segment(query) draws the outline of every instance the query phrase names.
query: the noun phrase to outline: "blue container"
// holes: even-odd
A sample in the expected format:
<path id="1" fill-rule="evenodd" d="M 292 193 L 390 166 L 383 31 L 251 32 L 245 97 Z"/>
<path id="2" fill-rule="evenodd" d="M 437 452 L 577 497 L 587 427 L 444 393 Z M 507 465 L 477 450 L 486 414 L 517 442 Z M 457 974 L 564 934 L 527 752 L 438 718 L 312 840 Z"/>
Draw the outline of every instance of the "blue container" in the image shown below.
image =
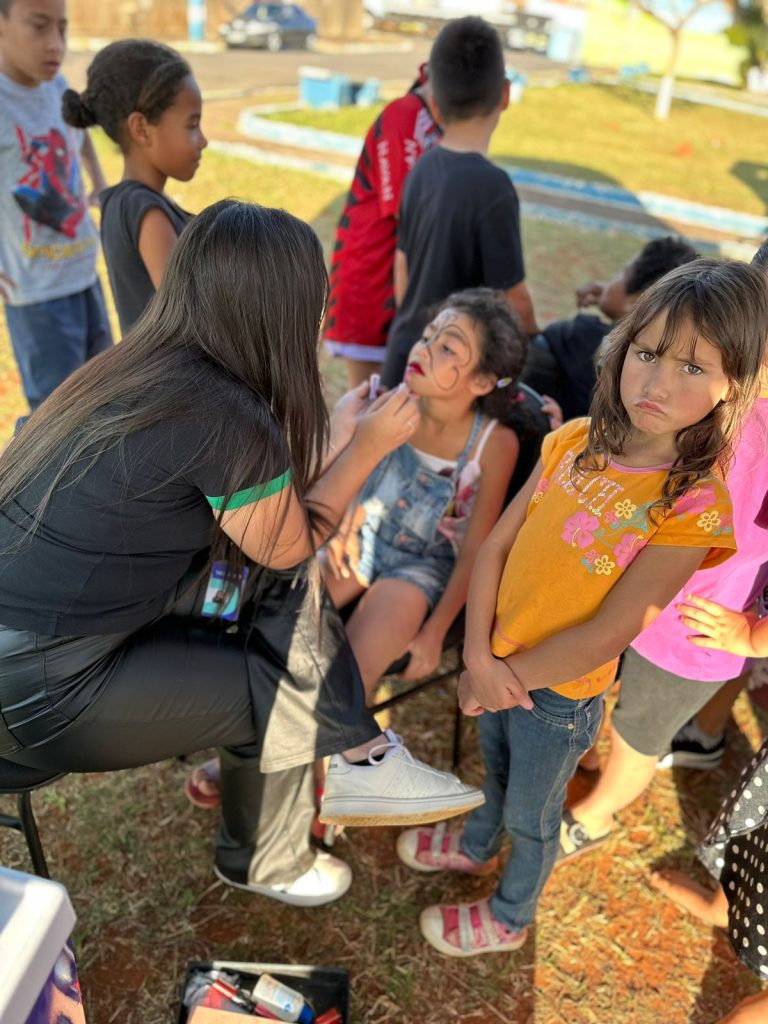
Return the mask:
<path id="1" fill-rule="evenodd" d="M 317 109 L 337 109 L 352 103 L 352 81 L 347 75 L 333 74 L 320 68 L 316 69 L 302 68 L 299 72 L 299 89 L 301 101 L 310 107 Z"/>
<path id="2" fill-rule="evenodd" d="M 581 43 L 582 33 L 570 27 L 554 25 L 551 30 L 546 50 L 546 54 L 549 59 L 561 63 L 568 64 L 577 60 Z"/>
<path id="3" fill-rule="evenodd" d="M 380 81 L 375 78 L 370 78 L 361 83 L 353 83 L 351 89 L 351 99 L 354 104 L 360 107 L 369 107 L 379 102 L 380 98 Z"/>
<path id="4" fill-rule="evenodd" d="M 576 67 L 574 68 L 570 68 L 567 73 L 567 80 L 572 83 L 581 84 L 589 83 L 591 80 L 591 74 L 588 68 Z"/>

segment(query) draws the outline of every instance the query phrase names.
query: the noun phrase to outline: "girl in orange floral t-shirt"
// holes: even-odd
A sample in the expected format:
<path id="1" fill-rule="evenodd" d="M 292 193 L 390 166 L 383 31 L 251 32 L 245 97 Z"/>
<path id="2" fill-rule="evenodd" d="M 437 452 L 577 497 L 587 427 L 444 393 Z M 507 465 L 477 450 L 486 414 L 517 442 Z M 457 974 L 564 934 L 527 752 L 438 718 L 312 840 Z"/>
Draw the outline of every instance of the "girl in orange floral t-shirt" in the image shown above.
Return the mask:
<path id="1" fill-rule="evenodd" d="M 495 894 L 471 904 L 429 907 L 421 914 L 421 933 L 439 951 L 457 957 L 512 950 L 524 943 L 539 897 L 557 856 L 562 803 L 579 759 L 595 740 L 602 713 L 603 695 L 614 679 L 618 656 L 673 598 L 695 570 L 717 564 L 735 551 L 730 502 L 723 480 L 736 430 L 755 396 L 768 325 L 768 294 L 762 272 L 745 264 L 701 259 L 670 273 L 645 293 L 633 311 L 610 333 L 590 419 L 569 422 L 546 438 L 537 468 L 478 552 L 469 593 L 465 655 L 467 669 L 460 681 L 459 701 L 465 714 L 478 716 L 486 772 L 485 805 L 472 812 L 462 833 L 447 833 L 444 825 L 405 831 L 397 842 L 401 859 L 419 871 L 456 870 L 479 874 L 494 871 L 505 833 L 512 839 L 511 851 Z"/>

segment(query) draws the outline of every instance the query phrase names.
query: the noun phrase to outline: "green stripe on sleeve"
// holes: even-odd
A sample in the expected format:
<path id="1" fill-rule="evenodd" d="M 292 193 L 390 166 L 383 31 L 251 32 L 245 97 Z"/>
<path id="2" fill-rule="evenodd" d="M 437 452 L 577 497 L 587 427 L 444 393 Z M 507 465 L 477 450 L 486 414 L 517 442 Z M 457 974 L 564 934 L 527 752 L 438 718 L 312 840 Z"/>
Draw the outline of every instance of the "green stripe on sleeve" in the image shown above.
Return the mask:
<path id="1" fill-rule="evenodd" d="M 206 496 L 206 499 L 213 509 L 231 511 L 253 503 L 282 491 L 291 483 L 291 472 L 289 468 L 281 475 L 267 482 L 233 493 L 225 507 L 225 496 Z"/>

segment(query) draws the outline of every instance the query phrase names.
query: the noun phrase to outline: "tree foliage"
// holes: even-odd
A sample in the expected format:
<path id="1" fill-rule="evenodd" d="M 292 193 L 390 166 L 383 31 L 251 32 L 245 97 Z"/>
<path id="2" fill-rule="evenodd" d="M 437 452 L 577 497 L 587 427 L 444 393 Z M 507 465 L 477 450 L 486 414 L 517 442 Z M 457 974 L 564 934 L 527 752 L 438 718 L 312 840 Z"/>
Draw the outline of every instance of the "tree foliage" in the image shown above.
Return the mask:
<path id="1" fill-rule="evenodd" d="M 741 66 L 742 76 L 746 81 L 746 74 L 751 67 L 764 67 L 768 62 L 768 0 L 741 0 L 733 6 L 734 23 L 726 32 L 726 36 L 732 44 L 746 49 L 747 55 Z"/>

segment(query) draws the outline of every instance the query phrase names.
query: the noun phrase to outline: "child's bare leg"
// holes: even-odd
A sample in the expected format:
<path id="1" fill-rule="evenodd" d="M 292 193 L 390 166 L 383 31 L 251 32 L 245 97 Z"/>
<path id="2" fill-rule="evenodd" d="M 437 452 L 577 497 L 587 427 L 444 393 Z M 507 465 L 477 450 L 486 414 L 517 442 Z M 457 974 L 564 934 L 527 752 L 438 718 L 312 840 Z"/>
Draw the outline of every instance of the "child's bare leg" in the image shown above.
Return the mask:
<path id="1" fill-rule="evenodd" d="M 415 585 L 401 580 L 379 579 L 367 590 L 347 623 L 347 634 L 362 676 L 366 692 L 370 696 L 382 675 L 390 664 L 402 655 L 419 631 L 429 609 L 428 601 L 424 593 Z"/>
<path id="2" fill-rule="evenodd" d="M 599 771 L 600 765 L 599 758 L 597 752 L 597 740 L 590 749 L 583 755 L 579 761 L 579 768 L 589 772 Z"/>
<path id="3" fill-rule="evenodd" d="M 710 925 L 717 927 L 726 928 L 728 924 L 728 904 L 725 892 L 720 884 L 714 889 L 701 885 L 685 873 L 671 869 L 663 869 L 652 873 L 650 882 L 655 888 L 692 915 Z"/>
<path id="4" fill-rule="evenodd" d="M 764 1024 L 768 1017 L 768 992 L 761 992 L 747 998 L 740 1003 L 716 1024 Z"/>
<path id="5" fill-rule="evenodd" d="M 348 358 L 345 358 L 349 388 L 354 388 L 363 382 L 368 380 L 372 373 L 380 372 L 382 364 L 381 362 L 356 360 Z"/>
<path id="6" fill-rule="evenodd" d="M 655 774 L 657 757 L 641 754 L 626 743 L 615 729 L 611 727 L 611 746 L 608 759 L 595 789 L 581 801 L 570 808 L 574 818 L 583 825 L 591 836 L 599 836 L 611 830 L 614 824 L 613 816 L 631 803 L 645 791 Z"/>
<path id="7" fill-rule="evenodd" d="M 746 672 L 722 686 L 697 714 L 696 721 L 702 732 L 711 737 L 719 737 L 726 727 L 733 704 L 748 682 L 750 673 Z"/>

